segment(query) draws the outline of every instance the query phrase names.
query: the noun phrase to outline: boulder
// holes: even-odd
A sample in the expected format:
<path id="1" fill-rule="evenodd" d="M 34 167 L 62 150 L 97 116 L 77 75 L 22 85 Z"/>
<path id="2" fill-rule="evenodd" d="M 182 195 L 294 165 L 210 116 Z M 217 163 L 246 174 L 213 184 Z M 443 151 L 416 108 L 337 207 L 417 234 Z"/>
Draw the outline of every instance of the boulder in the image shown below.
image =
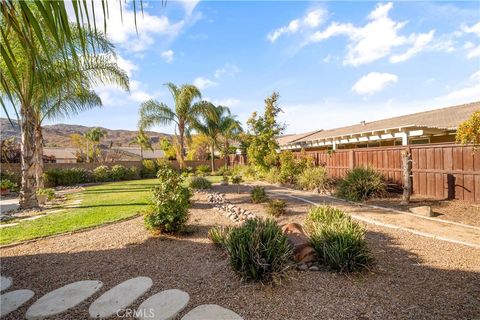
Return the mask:
<path id="1" fill-rule="evenodd" d="M 432 210 L 430 206 L 420 206 L 416 207 L 413 207 L 409 209 L 409 211 L 415 214 L 429 217 L 433 217 L 434 215 Z"/>
<path id="2" fill-rule="evenodd" d="M 300 250 L 295 254 L 294 255 L 294 260 L 297 262 L 304 262 L 302 263 L 312 262 L 317 260 L 317 256 L 315 251 L 314 248 L 309 245 Z"/>

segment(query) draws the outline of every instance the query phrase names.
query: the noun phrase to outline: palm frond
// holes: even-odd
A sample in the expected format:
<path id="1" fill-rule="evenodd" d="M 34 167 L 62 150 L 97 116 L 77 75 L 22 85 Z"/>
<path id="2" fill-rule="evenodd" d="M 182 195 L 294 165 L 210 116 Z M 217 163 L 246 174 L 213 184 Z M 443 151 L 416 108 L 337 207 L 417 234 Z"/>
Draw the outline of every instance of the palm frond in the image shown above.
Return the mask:
<path id="1" fill-rule="evenodd" d="M 140 118 L 138 126 L 142 129 L 146 129 L 150 128 L 155 125 L 162 125 L 162 126 L 171 124 L 172 122 L 178 124 L 177 116 L 173 110 L 172 110 L 165 104 L 152 99 L 145 102 L 140 106 L 139 112 Z"/>

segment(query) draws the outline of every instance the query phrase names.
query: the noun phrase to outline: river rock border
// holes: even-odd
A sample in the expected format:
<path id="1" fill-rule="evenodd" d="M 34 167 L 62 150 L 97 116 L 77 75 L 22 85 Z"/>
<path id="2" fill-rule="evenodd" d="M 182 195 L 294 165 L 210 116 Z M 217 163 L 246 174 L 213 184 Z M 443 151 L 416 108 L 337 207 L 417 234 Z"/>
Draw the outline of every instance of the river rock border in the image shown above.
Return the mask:
<path id="1" fill-rule="evenodd" d="M 224 215 L 232 220 L 237 223 L 242 223 L 249 219 L 253 219 L 257 216 L 252 212 L 247 210 L 230 203 L 225 197 L 225 193 L 214 192 L 210 192 L 206 194 L 207 202 L 213 204 L 213 208 L 217 210 L 222 211 Z"/>

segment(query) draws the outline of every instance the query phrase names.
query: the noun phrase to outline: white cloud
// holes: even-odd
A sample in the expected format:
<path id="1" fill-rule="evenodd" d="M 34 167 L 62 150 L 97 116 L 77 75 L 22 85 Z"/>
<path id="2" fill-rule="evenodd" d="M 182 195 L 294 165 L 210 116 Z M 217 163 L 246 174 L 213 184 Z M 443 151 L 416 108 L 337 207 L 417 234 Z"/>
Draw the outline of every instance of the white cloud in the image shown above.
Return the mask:
<path id="1" fill-rule="evenodd" d="M 341 35 L 346 36 L 349 40 L 347 47 L 347 52 L 343 60 L 344 65 L 348 65 L 357 66 L 369 63 L 390 55 L 390 61 L 394 63 L 408 60 L 422 51 L 429 49 L 429 50 L 446 51 L 445 45 L 439 43 L 432 47 L 432 43 L 435 31 L 431 29 L 428 33 L 412 34 L 406 36 L 399 34 L 407 22 L 405 21 L 394 21 L 389 14 L 394 5 L 391 3 L 380 3 L 375 8 L 368 16 L 368 23 L 363 26 L 357 27 L 350 23 L 343 23 L 333 22 L 325 29 L 314 32 L 306 41 L 303 45 L 324 41 L 332 37 Z M 393 50 L 406 45 L 412 46 L 401 54 L 395 54 L 391 55 Z"/>
<path id="2" fill-rule="evenodd" d="M 322 8 L 318 8 L 309 11 L 301 18 L 295 19 L 290 21 L 288 25 L 278 28 L 272 31 L 267 35 L 267 39 L 273 43 L 281 36 L 287 34 L 293 34 L 297 32 L 302 29 L 311 29 L 317 27 L 323 23 L 327 16 L 327 11 Z"/>
<path id="3" fill-rule="evenodd" d="M 431 30 L 430 32 L 417 35 L 412 35 L 411 37 L 413 42 L 413 46 L 403 53 L 399 54 L 392 55 L 390 58 L 390 62 L 395 63 L 406 61 L 412 57 L 425 49 L 432 41 L 434 36 L 435 30 Z"/>
<path id="4" fill-rule="evenodd" d="M 134 64 L 132 61 L 128 60 L 117 54 L 116 59 L 116 61 L 117 65 L 127 73 L 128 77 L 131 77 L 132 75 L 132 71 L 134 71 L 138 70 L 138 65 Z"/>
<path id="5" fill-rule="evenodd" d="M 398 77 L 396 75 L 388 73 L 383 73 L 371 72 L 361 78 L 353 85 L 352 90 L 353 91 L 360 95 L 371 95 L 384 89 L 387 85 L 395 83 L 398 81 Z"/>
<path id="6" fill-rule="evenodd" d="M 480 37 L 480 22 L 479 22 L 474 25 L 470 27 L 466 26 L 462 26 L 462 31 L 466 33 L 472 33 Z"/>
<path id="7" fill-rule="evenodd" d="M 202 77 L 196 77 L 193 83 L 197 88 L 201 90 L 205 89 L 209 87 L 213 87 L 218 85 L 217 83 L 209 79 Z"/>
<path id="8" fill-rule="evenodd" d="M 172 63 L 174 58 L 174 51 L 172 50 L 166 50 L 168 51 L 164 51 L 161 53 L 161 57 L 168 63 Z"/>
<path id="9" fill-rule="evenodd" d="M 225 98 L 227 99 L 223 99 L 213 100 L 212 103 L 216 105 L 220 105 L 230 107 L 230 108 L 236 106 L 240 103 L 240 101 L 239 99 L 231 98 Z"/>
<path id="10" fill-rule="evenodd" d="M 480 101 L 480 69 L 474 73 L 470 75 L 469 79 L 463 83 L 463 86 L 451 91 L 447 94 L 436 99 L 446 104 L 455 104 L 466 103 L 474 101 Z"/>
<path id="11" fill-rule="evenodd" d="M 168 17 L 164 15 L 160 16 L 154 15 L 145 10 L 141 14 L 139 6 L 137 8 L 135 25 L 135 15 L 132 2 L 126 1 L 120 10 L 117 3 L 112 1 L 109 5 L 108 16 L 105 18 L 107 26 L 107 35 L 112 42 L 127 50 L 134 52 L 142 52 L 155 42 L 155 36 L 161 35 L 171 39 L 175 38 L 190 21 L 190 17 L 187 11 L 186 17 L 175 22 L 170 21 Z M 95 8 L 96 18 L 97 24 L 104 21 L 102 5 L 101 1 L 93 1 Z M 71 20 L 75 19 L 75 14 L 71 2 L 67 7 L 67 12 Z M 88 2 L 87 6 L 91 6 L 90 2 Z"/>
<path id="12" fill-rule="evenodd" d="M 221 68 L 216 69 L 215 74 L 214 72 L 214 77 L 218 79 L 219 78 L 225 75 L 228 76 L 233 77 L 238 73 L 240 72 L 240 69 L 234 64 L 227 63 Z"/>
<path id="13" fill-rule="evenodd" d="M 184 8 L 185 12 L 187 16 L 191 16 L 194 10 L 200 1 L 201 0 L 177 0 Z"/>
<path id="14" fill-rule="evenodd" d="M 468 50 L 467 54 L 467 58 L 470 59 L 476 58 L 480 57 L 480 45 L 477 46 L 472 48 Z"/>

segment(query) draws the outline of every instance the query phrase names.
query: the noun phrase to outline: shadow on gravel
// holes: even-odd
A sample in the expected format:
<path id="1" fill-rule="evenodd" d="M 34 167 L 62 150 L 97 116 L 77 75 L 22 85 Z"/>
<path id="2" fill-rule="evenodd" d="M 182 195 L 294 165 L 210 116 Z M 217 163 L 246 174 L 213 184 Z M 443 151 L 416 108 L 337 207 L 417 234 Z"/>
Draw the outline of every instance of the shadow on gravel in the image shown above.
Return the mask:
<path id="1" fill-rule="evenodd" d="M 367 239 L 378 264 L 372 271 L 348 276 L 325 271 L 315 272 L 294 272 L 292 279 L 285 281 L 282 285 L 273 287 L 241 282 L 231 269 L 224 251 L 215 247 L 204 238 L 210 226 L 201 226 L 192 236 L 176 237 L 167 236 L 153 237 L 126 245 L 109 249 L 101 249 L 108 244 L 108 234 L 91 240 L 87 248 L 97 247 L 79 252 L 46 253 L 29 255 L 7 256 L 2 252 L 1 274 L 15 279 L 11 290 L 24 288 L 35 291 L 36 296 L 23 307 L 4 318 L 9 320 L 22 319 L 29 305 L 45 293 L 72 282 L 89 279 L 101 280 L 104 284 L 103 289 L 67 314 L 58 315 L 54 319 L 88 319 L 88 306 L 103 293 L 122 281 L 139 276 L 147 276 L 153 279 L 154 286 L 147 294 L 134 303 L 134 307 L 151 295 L 162 290 L 177 288 L 189 293 L 192 299 L 183 314 L 197 305 L 215 303 L 233 310 L 247 319 L 472 319 L 480 315 L 480 273 L 443 268 L 434 268 L 424 263 L 416 253 L 404 250 L 387 234 L 368 231 Z M 80 250 L 82 244 L 70 237 L 65 240 L 66 252 L 71 247 Z M 461 248 L 467 254 L 479 254 L 476 250 Z M 131 228 L 139 227 L 132 223 Z M 202 242 L 193 240 L 203 238 Z M 94 232 L 103 232 L 100 228 Z"/>

